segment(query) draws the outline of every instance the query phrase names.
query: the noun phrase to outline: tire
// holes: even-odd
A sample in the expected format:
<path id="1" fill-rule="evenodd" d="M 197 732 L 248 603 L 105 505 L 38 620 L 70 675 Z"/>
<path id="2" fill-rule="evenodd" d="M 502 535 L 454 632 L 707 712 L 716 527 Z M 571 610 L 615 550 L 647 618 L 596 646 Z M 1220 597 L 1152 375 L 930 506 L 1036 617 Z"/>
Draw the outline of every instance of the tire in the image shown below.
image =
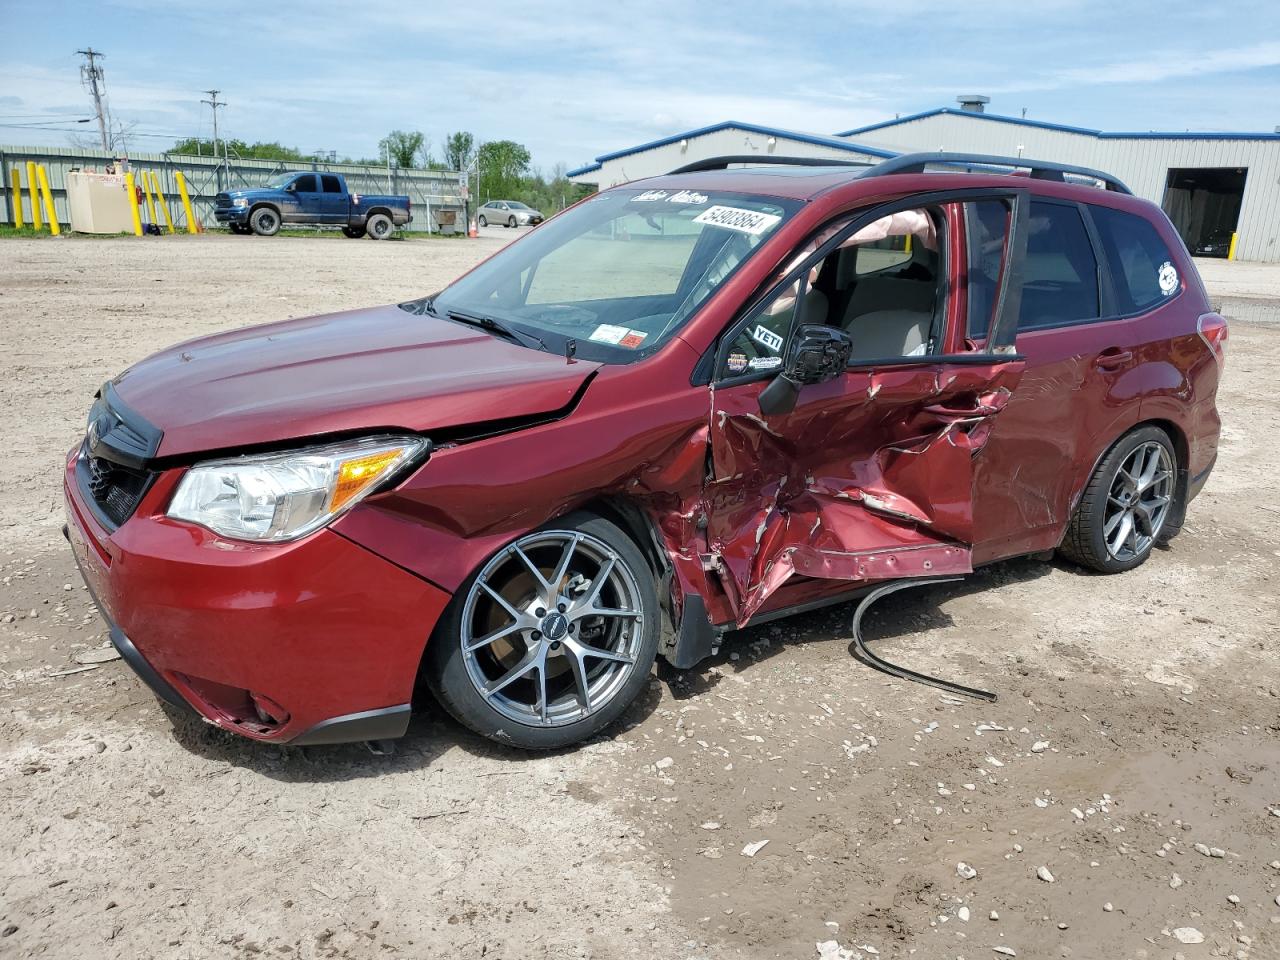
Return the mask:
<path id="1" fill-rule="evenodd" d="M 358 239 L 364 237 L 366 232 L 365 228 L 345 226 L 341 228 L 344 236 L 353 239 Z"/>
<path id="2" fill-rule="evenodd" d="M 517 228 L 518 226 L 516 218 L 513 216 L 508 219 L 507 227 L 512 228 Z"/>
<path id="3" fill-rule="evenodd" d="M 281 225 L 280 213 L 273 208 L 264 206 L 254 210 L 250 217 L 250 223 L 252 232 L 260 236 L 273 236 L 279 232 Z"/>
<path id="4" fill-rule="evenodd" d="M 485 227 L 488 225 L 486 217 L 483 215 L 479 215 L 478 220 L 478 227 Z"/>
<path id="5" fill-rule="evenodd" d="M 390 217 L 384 214 L 378 213 L 370 216 L 366 222 L 365 230 L 369 238 L 375 240 L 382 240 L 388 238 L 394 230 L 394 225 Z"/>
<path id="6" fill-rule="evenodd" d="M 614 524 L 588 513 L 573 513 L 527 534 L 495 553 L 456 593 L 430 640 L 424 661 L 425 680 L 441 705 L 463 726 L 498 743 L 530 750 L 560 749 L 591 737 L 615 722 L 645 688 L 658 650 L 660 611 L 653 574 L 636 544 Z M 545 603 L 552 593 L 560 602 L 556 611 Z M 497 591 L 504 599 L 496 602 L 484 587 Z M 609 609 L 610 615 L 592 615 L 595 609 Z M 538 567 L 536 578 L 528 564 Z"/>
<path id="7" fill-rule="evenodd" d="M 1088 483 L 1069 525 L 1059 552 L 1073 562 L 1102 573 L 1117 573 L 1132 569 L 1146 561 L 1156 543 L 1164 542 L 1166 527 L 1175 516 L 1177 457 L 1167 433 L 1156 427 L 1142 427 L 1122 437 L 1102 459 Z M 1170 526 L 1168 536 L 1177 531 Z"/>

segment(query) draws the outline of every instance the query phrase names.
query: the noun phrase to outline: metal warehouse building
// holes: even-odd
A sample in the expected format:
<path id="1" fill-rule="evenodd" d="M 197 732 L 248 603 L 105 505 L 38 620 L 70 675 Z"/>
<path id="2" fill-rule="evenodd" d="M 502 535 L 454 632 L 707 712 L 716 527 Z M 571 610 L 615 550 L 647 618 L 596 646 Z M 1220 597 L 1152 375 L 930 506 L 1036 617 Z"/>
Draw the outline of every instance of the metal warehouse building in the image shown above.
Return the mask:
<path id="1" fill-rule="evenodd" d="M 1280 133 L 1220 133 L 1108 132 L 985 113 L 986 97 L 960 97 L 961 109 L 944 108 L 825 136 L 728 121 L 607 154 L 568 174 L 571 179 L 603 188 L 667 172 L 689 162 L 713 156 L 758 156 L 763 163 L 773 154 L 871 162 L 900 153 L 944 151 L 1032 158 L 1093 167 L 1116 175 L 1138 195 L 1162 205 L 1193 254 L 1259 261 L 1280 262 Z"/>

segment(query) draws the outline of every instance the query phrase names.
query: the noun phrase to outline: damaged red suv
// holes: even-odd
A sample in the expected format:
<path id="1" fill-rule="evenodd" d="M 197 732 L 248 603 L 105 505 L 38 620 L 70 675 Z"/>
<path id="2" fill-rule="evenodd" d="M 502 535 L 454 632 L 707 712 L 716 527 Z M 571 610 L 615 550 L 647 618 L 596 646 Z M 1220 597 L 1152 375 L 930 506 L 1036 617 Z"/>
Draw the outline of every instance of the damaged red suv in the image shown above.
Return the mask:
<path id="1" fill-rule="evenodd" d="M 162 699 L 249 738 L 297 745 L 390 738 L 404 733 L 419 679 L 460 723 L 497 741 L 528 748 L 556 748 L 598 733 L 639 694 L 658 655 L 685 669 L 715 651 L 725 632 L 905 579 L 954 576 L 1003 558 L 1054 551 L 1102 573 L 1130 570 L 1176 533 L 1214 464 L 1220 424 L 1214 401 L 1228 335 L 1177 235 L 1161 211 L 1103 173 L 1060 165 L 949 154 L 903 156 L 869 168 L 782 161 L 752 168 L 726 157 L 598 194 L 538 227 L 435 295 L 411 302 L 238 330 L 191 341 L 145 359 L 103 386 L 64 474 L 69 541 L 123 656 Z"/>

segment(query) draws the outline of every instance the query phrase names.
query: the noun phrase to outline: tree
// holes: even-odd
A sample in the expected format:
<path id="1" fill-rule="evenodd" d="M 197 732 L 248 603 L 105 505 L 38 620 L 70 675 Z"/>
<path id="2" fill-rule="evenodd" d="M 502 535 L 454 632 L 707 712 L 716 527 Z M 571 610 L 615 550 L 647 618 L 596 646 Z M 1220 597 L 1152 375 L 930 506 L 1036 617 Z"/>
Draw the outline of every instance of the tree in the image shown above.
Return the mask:
<path id="1" fill-rule="evenodd" d="M 416 131 L 393 130 L 379 142 L 380 149 L 392 165 L 407 169 L 427 164 L 428 143 L 423 133 Z"/>
<path id="2" fill-rule="evenodd" d="M 224 143 L 227 154 L 234 158 L 271 160 L 293 162 L 306 161 L 312 159 L 295 148 L 286 146 L 276 142 L 257 142 L 250 144 L 236 138 L 219 142 L 217 149 L 220 154 Z M 213 141 L 203 139 L 189 138 L 175 143 L 167 152 L 175 154 L 213 156 L 215 152 Z"/>
<path id="3" fill-rule="evenodd" d="M 477 153 L 477 163 L 480 181 L 479 189 L 486 198 L 506 198 L 514 195 L 521 185 L 521 178 L 529 169 L 531 158 L 529 151 L 522 145 L 509 140 L 487 142 L 481 145 Z"/>
<path id="4" fill-rule="evenodd" d="M 445 137 L 443 148 L 445 169 L 457 171 L 466 171 L 470 166 L 474 152 L 474 138 L 471 133 L 462 131 L 449 134 Z"/>

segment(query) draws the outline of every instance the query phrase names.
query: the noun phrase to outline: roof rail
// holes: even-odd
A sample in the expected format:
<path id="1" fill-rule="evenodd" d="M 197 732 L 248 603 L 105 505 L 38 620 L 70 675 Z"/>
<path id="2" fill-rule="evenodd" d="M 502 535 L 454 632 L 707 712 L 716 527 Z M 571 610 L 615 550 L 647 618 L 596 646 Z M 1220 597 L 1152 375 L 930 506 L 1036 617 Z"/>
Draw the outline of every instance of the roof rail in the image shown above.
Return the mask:
<path id="1" fill-rule="evenodd" d="M 810 157 L 780 156 L 739 155 L 714 157 L 695 161 L 670 171 L 668 175 L 726 169 L 732 164 L 811 166 L 832 166 L 869 167 L 874 165 L 868 162 Z"/>
<path id="2" fill-rule="evenodd" d="M 926 167 L 932 165 L 986 166 L 1005 167 L 1029 170 L 1031 178 L 1065 183 L 1065 174 L 1089 178 L 1102 182 L 1108 190 L 1128 194 L 1133 192 L 1121 181 L 1112 175 L 1090 168 L 1052 162 L 988 155 L 947 152 L 928 152 L 905 154 L 880 162 L 863 173 L 861 177 L 875 177 L 898 174 L 924 173 Z"/>

